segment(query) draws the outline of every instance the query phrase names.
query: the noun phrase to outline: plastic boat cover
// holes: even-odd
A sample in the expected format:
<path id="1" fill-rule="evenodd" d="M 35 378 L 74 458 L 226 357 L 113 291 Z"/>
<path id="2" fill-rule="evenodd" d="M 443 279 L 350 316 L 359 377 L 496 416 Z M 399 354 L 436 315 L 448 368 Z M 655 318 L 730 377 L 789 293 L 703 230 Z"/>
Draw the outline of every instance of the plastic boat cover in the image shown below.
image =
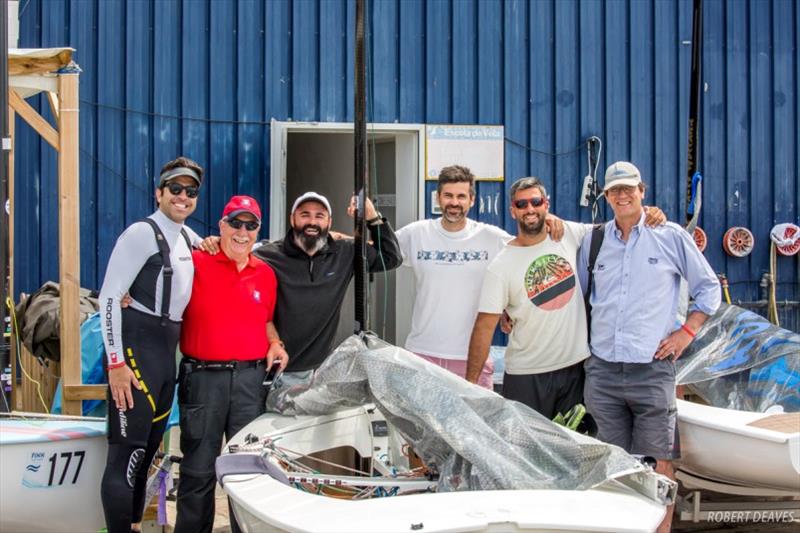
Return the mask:
<path id="1" fill-rule="evenodd" d="M 716 314 L 708 319 L 677 363 L 677 383 L 690 386 L 691 390 L 712 406 L 754 412 L 763 412 L 780 405 L 785 412 L 800 412 L 800 335 L 773 325 L 761 316 L 737 306 L 722 304 Z"/>
<path id="2" fill-rule="evenodd" d="M 497 394 L 472 384 L 404 350 L 368 334 L 364 339 L 353 335 L 340 345 L 317 371 L 310 385 L 299 385 L 274 391 L 269 395 L 268 408 L 286 415 L 321 415 L 372 402 L 428 464 L 436 464 L 440 471 L 438 491 L 510 489 L 587 489 L 619 476 L 645 470 L 640 462 L 619 448 L 571 431 L 557 425 L 520 403 L 506 400 Z"/>

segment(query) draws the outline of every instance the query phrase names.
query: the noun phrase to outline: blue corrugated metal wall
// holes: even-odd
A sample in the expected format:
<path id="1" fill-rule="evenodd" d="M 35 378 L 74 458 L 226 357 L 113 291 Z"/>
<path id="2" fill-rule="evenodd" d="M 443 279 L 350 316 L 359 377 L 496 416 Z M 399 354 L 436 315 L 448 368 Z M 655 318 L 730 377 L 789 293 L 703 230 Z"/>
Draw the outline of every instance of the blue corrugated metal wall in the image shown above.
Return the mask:
<path id="1" fill-rule="evenodd" d="M 81 231 L 82 285 L 98 287 L 117 233 L 152 209 L 152 177 L 163 162 L 182 152 L 207 167 L 209 178 L 191 225 L 203 233 L 210 231 L 225 200 L 231 193 L 248 193 L 269 202 L 269 120 L 352 121 L 354 2 L 342 0 L 205 1 L 31 0 L 20 5 L 20 45 L 26 47 L 73 46 L 81 68 Z M 683 220 L 692 1 L 558 0 L 524 1 L 429 0 L 375 0 L 369 4 L 371 117 L 375 122 L 504 124 L 506 136 L 505 184 L 481 184 L 481 194 L 490 194 L 520 175 L 538 175 L 549 185 L 555 212 L 564 218 L 589 220 L 588 209 L 578 208 L 577 197 L 587 168 L 584 141 L 593 134 L 603 139 L 601 170 L 612 160 L 631 159 L 639 165 L 650 186 L 647 196 L 674 220 Z M 701 224 L 710 236 L 707 256 L 717 271 L 727 271 L 735 298 L 759 299 L 758 281 L 768 266 L 767 233 L 774 222 L 798 222 L 800 135 L 798 131 L 798 51 L 800 8 L 794 0 L 704 1 L 704 84 L 700 160 L 707 182 Z M 17 207 L 16 270 L 18 290 L 32 290 L 45 280 L 57 278 L 56 163 L 53 151 L 19 123 L 16 144 Z M 723 232 L 733 224 L 751 227 L 757 238 L 753 255 L 743 259 L 726 258 L 720 245 Z M 779 258 L 780 298 L 799 298 L 797 259 Z"/>

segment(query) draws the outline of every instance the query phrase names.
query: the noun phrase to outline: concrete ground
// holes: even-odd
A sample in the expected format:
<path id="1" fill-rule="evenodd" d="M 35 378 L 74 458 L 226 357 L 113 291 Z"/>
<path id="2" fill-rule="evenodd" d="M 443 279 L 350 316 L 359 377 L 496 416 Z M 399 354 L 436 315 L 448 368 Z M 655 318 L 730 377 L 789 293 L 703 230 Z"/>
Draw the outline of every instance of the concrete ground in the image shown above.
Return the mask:
<path id="1" fill-rule="evenodd" d="M 230 525 L 229 510 L 226 496 L 220 487 L 217 485 L 215 508 L 215 518 L 214 522 L 213 533 L 231 533 Z M 168 524 L 162 528 L 158 525 L 156 520 L 150 520 L 143 523 L 143 533 L 173 533 L 176 515 L 176 502 L 167 500 L 167 512 Z"/>

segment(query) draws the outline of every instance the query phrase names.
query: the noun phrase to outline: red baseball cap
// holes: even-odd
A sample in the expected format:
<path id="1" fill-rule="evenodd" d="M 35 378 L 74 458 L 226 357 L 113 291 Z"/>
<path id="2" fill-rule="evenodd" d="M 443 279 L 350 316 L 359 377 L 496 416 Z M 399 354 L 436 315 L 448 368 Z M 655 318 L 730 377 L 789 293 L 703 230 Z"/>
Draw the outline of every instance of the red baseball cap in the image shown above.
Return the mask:
<path id="1" fill-rule="evenodd" d="M 261 211 L 258 203 L 253 197 L 242 195 L 238 195 L 232 197 L 225 206 L 223 212 L 223 218 L 231 219 L 242 213 L 248 213 L 253 215 L 260 223 L 261 219 Z"/>

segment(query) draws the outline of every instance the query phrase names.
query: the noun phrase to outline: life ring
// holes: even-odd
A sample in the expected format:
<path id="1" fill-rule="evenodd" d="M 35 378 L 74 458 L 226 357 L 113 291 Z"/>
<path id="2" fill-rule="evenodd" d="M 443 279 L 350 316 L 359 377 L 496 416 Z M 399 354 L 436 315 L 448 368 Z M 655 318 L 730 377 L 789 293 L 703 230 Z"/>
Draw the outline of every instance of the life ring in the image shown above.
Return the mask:
<path id="1" fill-rule="evenodd" d="M 751 231 L 744 227 L 732 227 L 726 231 L 723 237 L 723 248 L 727 254 L 736 257 L 744 257 L 750 254 L 754 247 L 755 240 Z"/>
<path id="2" fill-rule="evenodd" d="M 800 228 L 796 224 L 788 223 L 780 224 L 773 227 L 770 233 L 770 237 L 775 244 L 777 252 L 785 256 L 792 256 L 796 254 L 800 251 Z"/>
<path id="3" fill-rule="evenodd" d="M 693 237 L 696 245 L 698 249 L 702 252 L 706 249 L 707 243 L 707 236 L 705 232 L 698 226 L 694 228 Z"/>

